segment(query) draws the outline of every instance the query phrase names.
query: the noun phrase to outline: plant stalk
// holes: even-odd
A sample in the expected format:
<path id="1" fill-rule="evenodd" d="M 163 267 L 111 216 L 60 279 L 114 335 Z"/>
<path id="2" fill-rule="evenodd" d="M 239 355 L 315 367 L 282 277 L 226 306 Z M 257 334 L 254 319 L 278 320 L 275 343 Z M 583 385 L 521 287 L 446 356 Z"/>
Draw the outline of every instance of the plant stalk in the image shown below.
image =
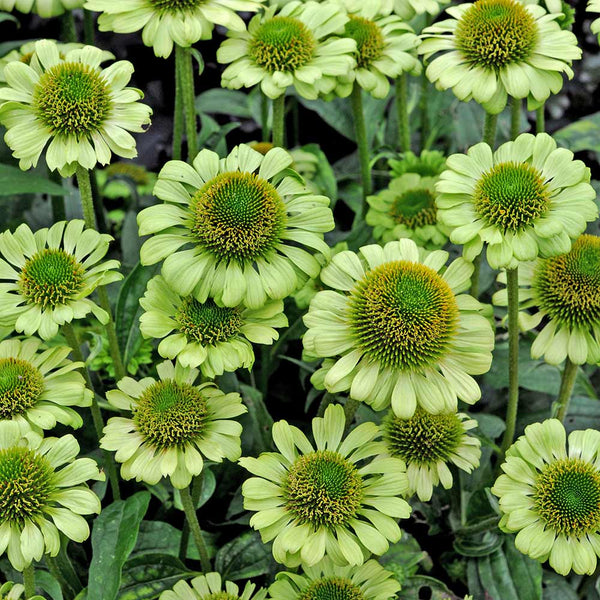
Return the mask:
<path id="1" fill-rule="evenodd" d="M 194 507 L 198 506 L 199 501 L 201 496 L 204 482 L 204 471 L 201 471 L 201 473 L 193 479 L 191 492 L 192 502 Z M 187 555 L 187 551 L 190 533 L 189 525 L 187 519 L 182 530 L 182 535 L 180 540 L 179 557 L 182 562 L 185 562 Z"/>
<path id="2" fill-rule="evenodd" d="M 517 98 L 513 98 L 511 108 L 511 140 L 514 140 L 519 135 L 520 131 L 521 110 L 522 106 L 522 100 Z"/>
<path id="3" fill-rule="evenodd" d="M 553 408 L 553 414 L 552 416 L 563 422 L 567 413 L 574 386 L 576 381 L 578 370 L 578 365 L 573 363 L 567 356 L 562 376 L 558 398 Z"/>
<path id="4" fill-rule="evenodd" d="M 372 192 L 372 186 L 370 164 L 370 156 L 368 143 L 363 109 L 362 90 L 359 84 L 355 81 L 351 95 L 351 102 L 357 143 L 360 163 L 363 192 L 362 214 L 363 218 L 366 214 L 368 207 L 366 199 Z"/>
<path id="5" fill-rule="evenodd" d="M 190 492 L 189 487 L 179 490 L 184 511 L 189 528 L 198 550 L 200 557 L 201 566 L 204 573 L 210 572 L 211 566 L 207 548 L 203 538 L 202 531 L 200 527 L 195 508 Z"/>
<path id="6" fill-rule="evenodd" d="M 60 40 L 65 43 L 72 43 L 78 41 L 75 23 L 73 13 L 71 10 L 66 10 L 60 17 Z"/>
<path id="7" fill-rule="evenodd" d="M 93 12 L 84 8 L 83 15 L 83 26 L 84 40 L 85 44 L 90 45 L 95 45 L 95 24 Z"/>
<path id="8" fill-rule="evenodd" d="M 268 97 L 261 91 L 261 117 L 262 139 L 263 142 L 268 142 L 271 138 L 271 132 L 269 124 L 269 107 L 270 105 Z"/>
<path id="9" fill-rule="evenodd" d="M 545 102 L 541 106 L 536 109 L 536 134 L 545 133 Z"/>
<path id="10" fill-rule="evenodd" d="M 25 598 L 28 599 L 35 595 L 35 568 L 32 562 L 30 565 L 24 568 L 22 572 L 23 578 L 23 582 L 25 589 Z"/>
<path id="11" fill-rule="evenodd" d="M 193 62 L 191 48 L 176 45 L 176 70 L 179 74 L 181 89 L 183 100 L 183 110 L 185 117 L 186 132 L 188 153 L 188 161 L 192 161 L 195 157 L 198 151 L 197 130 L 197 121 L 195 107 L 195 91 Z"/>
<path id="12" fill-rule="evenodd" d="M 398 124 L 399 147 L 402 152 L 407 152 L 411 150 L 411 139 L 408 108 L 408 74 L 402 73 L 396 80 L 396 101 Z"/>
<path id="13" fill-rule="evenodd" d="M 182 149 L 184 125 L 183 93 L 182 88 L 180 74 L 180 69 L 177 68 L 177 60 L 176 58 L 175 71 L 175 102 L 173 128 L 173 137 L 172 156 L 173 160 L 181 160 L 182 156 Z"/>
<path id="14" fill-rule="evenodd" d="M 77 166 L 76 176 L 80 194 L 85 224 L 86 227 L 91 229 L 98 230 L 96 218 L 94 210 L 94 203 L 91 180 L 89 171 L 80 165 Z"/>
<path id="15" fill-rule="evenodd" d="M 281 94 L 278 98 L 273 99 L 272 106 L 273 106 L 272 129 L 272 142 L 275 147 L 284 147 L 285 139 L 285 94 Z"/>

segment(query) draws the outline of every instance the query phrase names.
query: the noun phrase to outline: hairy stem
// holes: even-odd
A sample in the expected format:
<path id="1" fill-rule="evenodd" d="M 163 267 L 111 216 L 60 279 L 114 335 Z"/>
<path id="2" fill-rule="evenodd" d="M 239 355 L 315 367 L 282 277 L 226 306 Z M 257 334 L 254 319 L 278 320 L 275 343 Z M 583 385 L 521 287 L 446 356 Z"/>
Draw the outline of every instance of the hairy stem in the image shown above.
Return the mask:
<path id="1" fill-rule="evenodd" d="M 184 511 L 189 528 L 198 550 L 200 557 L 202 571 L 206 573 L 211 571 L 211 564 L 206 545 L 203 538 L 202 531 L 200 527 L 195 508 L 190 492 L 189 487 L 179 490 Z"/>
<path id="2" fill-rule="evenodd" d="M 22 572 L 23 578 L 23 582 L 25 589 L 25 598 L 28 599 L 35 595 L 35 569 L 33 563 L 28 566 L 24 568 Z"/>
<path id="3" fill-rule="evenodd" d="M 71 10 L 66 10 L 60 17 L 60 40 L 65 43 L 70 43 L 77 42 L 77 35 L 75 23 L 73 13 Z"/>
<path id="4" fill-rule="evenodd" d="M 578 369 L 578 365 L 575 364 L 567 357 L 562 375 L 561 384 L 557 400 L 553 408 L 553 416 L 563 423 L 568 409 L 574 386 L 576 381 Z"/>
<path id="5" fill-rule="evenodd" d="M 511 140 L 513 140 L 519 135 L 520 131 L 521 110 L 522 104 L 522 99 L 513 98 L 511 108 Z"/>
<path id="6" fill-rule="evenodd" d="M 180 71 L 177 67 L 177 62 L 176 60 L 175 75 L 175 102 L 174 113 L 173 136 L 172 156 L 173 160 L 181 160 L 182 154 L 182 149 L 184 125 L 183 93 L 181 84 Z"/>
<path id="7" fill-rule="evenodd" d="M 411 140 L 409 119 L 408 106 L 408 76 L 405 72 L 396 79 L 396 103 L 398 119 L 398 129 L 399 147 L 403 153 L 411 150 Z"/>
<path id="8" fill-rule="evenodd" d="M 275 147 L 284 147 L 285 139 L 285 93 L 272 101 L 273 108 L 272 129 L 272 142 Z"/>
<path id="9" fill-rule="evenodd" d="M 97 223 L 94 210 L 94 203 L 91 180 L 89 171 L 80 165 L 77 166 L 76 176 L 80 194 L 85 224 L 85 227 L 97 230 Z"/>
<path id="10" fill-rule="evenodd" d="M 363 191 L 362 216 L 366 215 L 368 206 L 366 202 L 366 197 L 372 194 L 372 188 L 370 164 L 370 156 L 368 143 L 363 109 L 362 90 L 359 84 L 355 81 L 351 95 L 351 101 L 355 130 L 359 156 Z"/>
<path id="11" fill-rule="evenodd" d="M 536 109 L 536 134 L 545 133 L 545 102 L 541 106 Z"/>
<path id="12" fill-rule="evenodd" d="M 195 107 L 195 91 L 193 62 L 191 48 L 176 45 L 176 70 L 179 74 L 181 88 L 183 100 L 183 111 L 185 116 L 186 132 L 188 151 L 188 162 L 194 159 L 198 150 L 197 133 L 197 121 Z"/>
<path id="13" fill-rule="evenodd" d="M 94 15 L 92 11 L 84 9 L 83 14 L 83 26 L 84 40 L 85 44 L 90 45 L 95 45 L 95 26 Z"/>

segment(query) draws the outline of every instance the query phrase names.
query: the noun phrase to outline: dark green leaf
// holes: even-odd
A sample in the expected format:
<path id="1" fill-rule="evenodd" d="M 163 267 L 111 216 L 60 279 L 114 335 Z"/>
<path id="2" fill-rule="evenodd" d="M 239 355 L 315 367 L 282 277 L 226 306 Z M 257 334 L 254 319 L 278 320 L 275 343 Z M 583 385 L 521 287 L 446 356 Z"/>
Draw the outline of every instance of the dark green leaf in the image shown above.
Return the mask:
<path id="1" fill-rule="evenodd" d="M 554 133 L 553 136 L 557 143 L 566 147 L 575 152 L 586 150 L 591 150 L 596 152 L 600 152 L 600 111 L 568 125 Z"/>
<path id="2" fill-rule="evenodd" d="M 252 118 L 248 99 L 248 95 L 240 91 L 224 89 L 214 88 L 200 94 L 196 99 L 196 111 L 209 114 L 224 114 L 240 118 Z"/>
<path id="3" fill-rule="evenodd" d="M 432 577 L 421 575 L 416 575 L 408 579 L 400 592 L 398 596 L 398 600 L 417 600 L 421 598 L 428 598 L 431 600 L 463 600 L 450 591 L 448 587 L 442 582 Z M 429 595 L 422 595 L 426 593 Z"/>
<path id="4" fill-rule="evenodd" d="M 215 570 L 222 574 L 223 579 L 235 580 L 252 578 L 269 573 L 274 565 L 270 547 L 263 543 L 258 532 L 248 531 L 223 546 L 217 553 L 215 560 Z"/>
<path id="5" fill-rule="evenodd" d="M 58 196 L 63 196 L 68 193 L 66 189 L 59 185 L 39 175 L 33 173 L 21 171 L 19 168 L 4 164 L 0 164 L 0 196 L 9 196 L 23 194 L 48 194 Z"/>
<path id="6" fill-rule="evenodd" d="M 420 564 L 428 570 L 431 568 L 431 560 L 426 552 L 421 549 L 416 539 L 410 534 L 403 532 L 401 540 L 390 547 L 389 551 L 379 558 L 379 563 L 388 570 L 394 573 L 396 579 L 402 584 L 409 578 L 416 574 Z"/>
<path id="7" fill-rule="evenodd" d="M 260 391 L 248 385 L 242 384 L 240 389 L 244 402 L 248 409 L 248 413 L 242 417 L 241 421 L 244 428 L 243 432 L 244 440 L 255 454 L 272 449 L 272 443 L 271 428 L 273 424 L 273 420 L 267 409 Z"/>

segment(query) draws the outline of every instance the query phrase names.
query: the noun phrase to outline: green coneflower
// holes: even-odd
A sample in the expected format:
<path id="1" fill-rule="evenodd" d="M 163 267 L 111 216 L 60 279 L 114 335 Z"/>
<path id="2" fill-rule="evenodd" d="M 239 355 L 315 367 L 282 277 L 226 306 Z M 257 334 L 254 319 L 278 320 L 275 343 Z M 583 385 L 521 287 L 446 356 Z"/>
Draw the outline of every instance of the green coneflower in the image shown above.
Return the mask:
<path id="1" fill-rule="evenodd" d="M 83 6 L 84 0 L 0 0 L 0 10 L 7 11 L 16 10 L 23 13 L 35 13 L 44 18 L 48 18 L 60 15 L 67 11 L 79 8 Z"/>
<path id="2" fill-rule="evenodd" d="M 440 89 L 451 89 L 460 100 L 467 101 L 473 98 L 492 114 L 501 113 L 507 102 L 507 97 L 528 98 L 531 109 L 540 106 L 553 93 L 557 93 L 563 85 L 562 73 L 566 73 L 569 78 L 573 77 L 572 62 L 582 56 L 574 33 L 562 29 L 556 20 L 561 14 L 549 14 L 539 5 L 524 6 L 519 0 L 477 0 L 473 3 L 465 3 L 446 9 L 451 18 L 425 28 L 419 51 L 427 59 L 441 51 L 439 56 L 431 60 L 426 72 L 428 78 Z"/>
<path id="3" fill-rule="evenodd" d="M 587 222 L 598 218 L 598 209 L 594 201 L 596 193 L 590 184 L 590 171 L 581 160 L 573 160 L 573 153 L 563 148 L 557 148 L 556 142 L 547 134 L 522 134 L 514 140 L 501 145 L 495 152 L 484 142 L 470 148 L 466 154 L 455 154 L 447 159 L 447 170 L 443 172 L 436 186 L 439 195 L 436 201 L 439 221 L 451 229 L 450 239 L 455 243 L 464 245 L 463 254 L 468 260 L 473 260 L 487 243 L 487 261 L 495 269 L 516 267 L 521 262 L 568 252 L 574 239 L 584 232 Z"/>
<path id="4" fill-rule="evenodd" d="M 223 458 L 234 461 L 241 455 L 240 438 L 242 426 L 231 418 L 247 412 L 238 393 L 225 394 L 212 383 L 193 385 L 200 371 L 166 361 L 157 366 L 159 380 L 148 377 L 139 381 L 126 377 L 117 383 L 118 389 L 107 392 L 108 403 L 119 409 L 133 412 L 131 418 L 113 417 L 106 424 L 100 446 L 104 449 L 116 452 L 115 461 L 122 463 L 121 476 L 125 479 L 134 479 L 153 485 L 159 482 L 162 477 L 169 477 L 173 486 L 179 489 L 188 487 L 193 476 L 199 475 L 203 468 L 203 456 L 214 462 L 222 462 Z"/>
<path id="5" fill-rule="evenodd" d="M 410 506 L 399 497 L 408 490 L 404 462 L 395 458 L 371 460 L 383 452 L 383 443 L 373 441 L 381 434 L 375 423 L 362 423 L 344 438 L 345 422 L 344 409 L 339 405 L 329 405 L 323 417 L 312 420 L 314 446 L 301 431 L 284 421 L 276 422 L 271 430 L 278 453 L 263 453 L 257 458 L 243 457 L 239 463 L 254 475 L 243 484 L 244 508 L 257 513 L 250 520 L 251 526 L 260 531 L 263 542 L 273 541 L 273 555 L 275 560 L 290 567 L 302 564 L 311 566 L 321 562 L 326 554 L 337 565 L 359 565 L 364 563 L 370 553 L 381 555 L 388 550 L 389 542 L 397 542 L 401 534 L 396 519 L 409 517 Z"/>
<path id="6" fill-rule="evenodd" d="M 388 161 L 393 177 L 398 178 L 407 173 L 414 173 L 424 177 L 438 177 L 444 170 L 446 162 L 446 156 L 441 152 L 423 150 L 419 156 L 410 151 L 405 152 L 397 159 L 389 159 Z"/>
<path id="7" fill-rule="evenodd" d="M 155 185 L 157 178 L 156 174 L 147 170 L 141 165 L 136 164 L 132 162 L 115 162 L 102 169 L 98 169 L 96 173 L 98 185 L 102 192 L 103 197 L 112 199 L 123 198 L 128 198 L 134 196 L 150 196 Z"/>
<path id="8" fill-rule="evenodd" d="M 53 429 L 58 422 L 75 428 L 81 427 L 83 423 L 82 418 L 71 406 L 86 407 L 91 405 L 93 392 L 87 388 L 83 377 L 77 370 L 84 364 L 67 360 L 72 348 L 61 346 L 45 347 L 39 339 L 32 338 L 22 341 L 11 339 L 0 342 L 0 420 L 10 420 L 17 423 L 23 435 L 32 427 L 35 431 Z"/>
<path id="9" fill-rule="evenodd" d="M 164 591 L 160 596 L 160 600 L 265 600 L 267 592 L 265 589 L 256 590 L 256 585 L 248 581 L 241 592 L 238 585 L 230 581 L 223 582 L 220 574 L 216 572 L 212 572 L 196 577 L 190 581 L 190 584 L 184 581 L 180 581 L 176 583 L 172 590 Z"/>
<path id="10" fill-rule="evenodd" d="M 82 542 L 89 537 L 89 528 L 85 519 L 81 516 L 100 512 L 100 500 L 84 483 L 90 479 L 105 480 L 94 460 L 87 458 L 78 459 L 79 445 L 72 435 L 42 439 L 38 436 L 29 434 L 22 436 L 19 425 L 11 421 L 0 421 L 0 556 L 6 551 L 9 560 L 14 568 L 21 571 L 35 560 L 39 561 L 45 553 L 56 556 L 60 549 L 60 532 L 73 541 Z"/>
<path id="11" fill-rule="evenodd" d="M 517 533 L 515 544 L 520 551 L 542 562 L 549 560 L 550 566 L 563 576 L 572 571 L 579 574 L 592 574 L 595 570 L 600 549 L 600 432 L 590 429 L 571 432 L 568 437 L 568 453 L 566 449 L 566 433 L 562 424 L 556 418 L 526 426 L 525 433 L 508 450 L 502 468 L 504 472 L 495 483 L 491 491 L 499 498 L 500 511 L 503 515 L 499 525 L 503 531 Z"/>
<path id="12" fill-rule="evenodd" d="M 153 264 L 165 258 L 161 273 L 170 287 L 183 297 L 192 296 L 202 303 L 210 297 L 220 304 L 231 307 L 243 304 L 250 308 L 261 308 L 269 298 L 279 300 L 291 294 L 310 277 L 315 277 L 320 271 L 320 263 L 306 248 L 328 255 L 329 249 L 322 235 L 335 227 L 328 197 L 311 194 L 308 189 L 286 170 L 293 160 L 286 151 L 276 147 L 263 155 L 242 144 L 232 150 L 227 158 L 222 160 L 212 151 L 202 150 L 194 160 L 193 167 L 180 161 L 169 161 L 161 171 L 154 192 L 166 204 L 146 208 L 138 215 L 139 235 L 158 234 L 145 242 L 141 250 L 142 264 Z M 191 249 L 179 250 L 185 244 L 191 244 Z"/>
<path id="13" fill-rule="evenodd" d="M 255 358 L 251 343 L 270 344 L 280 336 L 274 327 L 286 327 L 288 322 L 283 310 L 283 300 L 274 300 L 257 309 L 250 309 L 243 306 L 229 307 L 220 305 L 210 298 L 203 303 L 190 296 L 182 297 L 169 287 L 161 275 L 149 281 L 145 295 L 139 302 L 145 311 L 140 318 L 140 330 L 143 336 L 162 339 L 158 347 L 159 354 L 165 358 L 176 359 L 184 366 L 199 367 L 203 375 L 210 378 L 242 368 L 251 369 Z"/>
<path id="14" fill-rule="evenodd" d="M 302 574 L 283 572 L 278 573 L 275 582 L 269 587 L 269 599 L 274 600 L 390 600 L 396 596 L 401 587 L 392 572 L 386 570 L 373 559 L 360 566 L 338 566 L 328 557 L 324 557 L 319 564 L 311 567 L 304 565 Z"/>
<path id="15" fill-rule="evenodd" d="M 4 281 L 0 290 L 0 325 L 13 327 L 16 331 L 31 335 L 37 334 L 44 339 L 50 339 L 57 334 L 59 326 L 84 317 L 91 312 L 103 324 L 108 321 L 109 315 L 88 297 L 97 287 L 122 279 L 122 274 L 118 272 L 119 262 L 115 260 L 100 262 L 108 250 L 109 243 L 113 238 L 109 235 L 86 229 L 82 220 L 56 222 L 51 228 L 40 229 L 34 233 L 23 223 L 13 233 L 6 231 L 0 235 L 0 280 Z"/>
<path id="16" fill-rule="evenodd" d="M 383 438 L 388 454 L 401 459 L 406 463 L 410 494 L 416 493 L 421 501 L 427 501 L 431 499 L 434 487 L 441 483 L 444 488 L 450 489 L 454 480 L 447 465 L 452 464 L 469 473 L 478 466 L 481 454 L 480 441 L 476 438 L 468 435 L 467 431 L 476 427 L 478 423 L 465 414 L 453 412 L 433 415 L 418 408 L 413 416 L 406 420 L 389 413 L 382 426 Z"/>
<path id="17" fill-rule="evenodd" d="M 336 255 L 321 273 L 321 280 L 334 290 L 321 291 L 315 296 L 304 319 L 308 329 L 304 337 L 304 348 L 310 355 L 327 358 L 311 380 L 314 385 L 334 393 L 349 390 L 351 398 L 371 404 L 375 410 L 382 410 L 391 405 L 398 417 L 411 417 L 418 405 L 432 413 L 457 410 L 457 398 L 472 404 L 480 398 L 481 392 L 472 375 L 486 373 L 490 366 L 493 335 L 491 325 L 482 313 L 484 307 L 472 297 L 461 293 L 468 289 L 473 265 L 459 258 L 446 269 L 447 252 L 438 250 L 429 253 L 417 247 L 412 240 L 404 239 L 398 242 L 390 242 L 383 247 L 372 245 L 362 247 L 358 254 L 348 251 Z"/>

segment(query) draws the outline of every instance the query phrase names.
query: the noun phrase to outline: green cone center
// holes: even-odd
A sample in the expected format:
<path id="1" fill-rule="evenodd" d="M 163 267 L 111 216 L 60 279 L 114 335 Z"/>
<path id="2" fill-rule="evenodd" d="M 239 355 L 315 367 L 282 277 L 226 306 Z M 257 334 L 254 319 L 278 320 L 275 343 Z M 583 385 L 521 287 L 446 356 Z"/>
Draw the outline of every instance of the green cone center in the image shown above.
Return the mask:
<path id="1" fill-rule="evenodd" d="M 592 465 L 580 459 L 567 458 L 557 461 L 546 466 L 536 480 L 534 499 L 537 511 L 548 526 L 558 533 L 569 535 L 579 536 L 589 532 L 596 532 L 600 526 L 600 472 Z"/>
<path id="2" fill-rule="evenodd" d="M 179 13 L 189 11 L 197 7 L 205 1 L 203 0 L 149 0 L 152 7 L 160 13 Z"/>
<path id="3" fill-rule="evenodd" d="M 220 342 L 226 342 L 238 333 L 243 323 L 239 308 L 219 307 L 212 299 L 208 299 L 204 304 L 191 297 L 184 299 L 175 316 L 180 332 L 184 333 L 189 340 L 197 342 L 203 345 L 213 345 Z"/>
<path id="4" fill-rule="evenodd" d="M 0 526 L 6 522 L 23 526 L 24 520 L 41 515 L 43 508 L 47 505 L 50 495 L 53 490 L 52 479 L 54 471 L 45 457 L 25 447 L 13 447 L 0 450 Z"/>
<path id="5" fill-rule="evenodd" d="M 301 523 L 309 523 L 315 527 L 324 526 L 335 527 L 356 516 L 362 500 L 362 479 L 356 467 L 337 452 L 326 450 L 320 450 L 299 457 L 290 469 L 285 484 L 286 509 L 292 513 Z"/>
<path id="6" fill-rule="evenodd" d="M 497 70 L 508 65 L 522 62 L 531 56 L 538 38 L 538 29 L 534 16 L 517 0 L 478 0 L 461 15 L 455 34 L 456 45 L 459 51 L 471 65 Z"/>
<path id="7" fill-rule="evenodd" d="M 350 580 L 345 578 L 332 576 L 333 577 L 324 577 L 311 583 L 311 585 L 303 591 L 297 600 L 366 600 L 360 588 Z"/>
<path id="8" fill-rule="evenodd" d="M 227 260 L 235 259 L 240 262 L 257 259 L 268 255 L 280 240 L 280 237 L 286 226 L 287 216 L 285 204 L 272 184 L 254 174 L 238 172 L 222 173 L 209 181 L 193 197 L 190 206 L 193 221 L 192 230 L 199 243 L 220 259 Z"/>
<path id="9" fill-rule="evenodd" d="M 350 299 L 350 326 L 358 344 L 367 356 L 384 366 L 399 369 L 416 369 L 432 364 L 446 352 L 456 330 L 458 317 L 458 309 L 454 295 L 450 287 L 435 271 L 424 265 L 407 261 L 394 261 L 379 266 L 371 271 L 355 286 Z"/>
<path id="10" fill-rule="evenodd" d="M 419 157 L 411 152 L 404 153 L 402 160 L 398 160 L 390 159 L 389 163 L 394 177 L 399 177 L 406 173 L 414 173 L 424 177 L 436 177 L 444 171 L 446 160 L 443 154 L 438 151 L 428 151 L 424 150 Z"/>
<path id="11" fill-rule="evenodd" d="M 552 319 L 569 326 L 588 326 L 600 324 L 600 237 L 583 234 L 574 244 L 569 253 L 540 261 L 535 272 L 532 286 L 540 309 L 546 312 Z"/>
<path id="12" fill-rule="evenodd" d="M 61 249 L 44 249 L 27 260 L 21 271 L 18 282 L 20 293 L 31 303 L 41 305 L 41 308 L 54 307 L 65 303 L 79 292 L 83 286 L 85 269 L 73 256 Z"/>
<path id="13" fill-rule="evenodd" d="M 402 419 L 390 412 L 384 423 L 384 440 L 390 454 L 400 458 L 409 463 L 415 463 L 421 465 L 430 465 L 439 462 L 447 462 L 459 447 L 463 436 L 465 432 L 459 416 L 454 413 L 432 415 L 418 407 L 412 417 L 408 419 Z"/>
<path id="14" fill-rule="evenodd" d="M 435 197 L 431 190 L 424 188 L 409 190 L 396 197 L 392 203 L 390 209 L 390 215 L 395 223 L 403 225 L 412 230 L 429 225 L 436 225 L 437 210 L 435 204 Z"/>
<path id="15" fill-rule="evenodd" d="M 373 63 L 381 57 L 385 46 L 385 42 L 381 28 L 374 21 L 354 15 L 350 15 L 350 20 L 346 23 L 345 30 L 345 35 L 355 40 L 357 44 L 357 50 L 356 59 L 358 68 L 369 69 Z"/>
<path id="16" fill-rule="evenodd" d="M 293 17 L 276 16 L 263 23 L 253 35 L 249 45 L 249 53 L 256 63 L 267 71 L 293 72 L 305 65 L 312 59 L 316 44 L 313 34 L 303 22 Z"/>
<path id="17" fill-rule="evenodd" d="M 40 371 L 30 363 L 24 360 L 11 358 L 0 358 L 0 419 L 11 419 L 16 416 L 24 414 L 37 403 L 44 389 L 44 378 Z"/>
<path id="18" fill-rule="evenodd" d="M 159 448 L 168 448 L 180 446 L 193 441 L 201 435 L 205 429 L 208 412 L 206 400 L 199 389 L 190 384 L 177 382 L 173 380 L 157 381 L 149 386 L 139 398 L 133 414 L 133 418 L 138 430 L 147 441 Z"/>
<path id="19" fill-rule="evenodd" d="M 92 132 L 98 131 L 109 115 L 112 104 L 108 84 L 97 69 L 81 63 L 60 63 L 46 71 L 41 77 L 34 90 L 33 99 L 34 112 L 40 121 L 55 134 L 66 135 L 73 135 L 79 138 Z"/>
<path id="20" fill-rule="evenodd" d="M 547 211 L 549 204 L 549 192 L 540 172 L 526 163 L 507 162 L 496 165 L 489 171 L 482 175 L 476 186 L 474 194 L 475 207 L 480 216 L 488 223 L 505 232 L 509 231 L 516 232 L 532 225 L 533 222 Z"/>

